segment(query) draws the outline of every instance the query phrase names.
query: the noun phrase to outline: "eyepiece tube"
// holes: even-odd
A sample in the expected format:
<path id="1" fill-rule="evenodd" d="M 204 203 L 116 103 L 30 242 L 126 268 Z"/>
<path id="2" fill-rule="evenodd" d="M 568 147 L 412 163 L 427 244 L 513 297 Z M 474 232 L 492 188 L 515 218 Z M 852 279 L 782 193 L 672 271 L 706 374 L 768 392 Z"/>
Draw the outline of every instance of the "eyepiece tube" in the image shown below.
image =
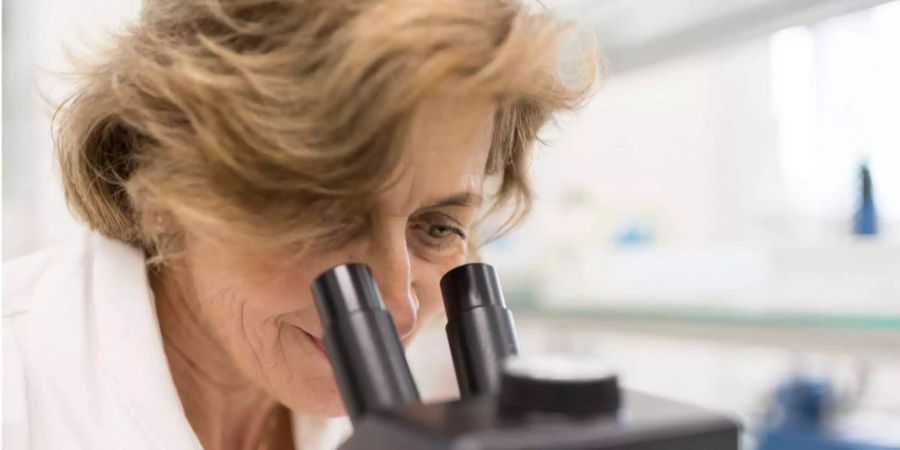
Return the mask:
<path id="1" fill-rule="evenodd" d="M 338 266 L 322 274 L 313 281 L 312 289 L 317 310 L 325 331 L 324 340 L 326 351 L 347 412 L 354 423 L 365 414 L 406 404 L 420 402 L 420 397 L 410 370 L 392 318 L 385 309 L 384 304 L 370 269 L 365 264 L 348 264 Z"/>
<path id="2" fill-rule="evenodd" d="M 497 275 L 493 267 L 482 263 L 471 263 L 456 268 L 445 274 L 440 283 L 448 321 L 446 327 L 447 336 L 461 397 L 465 398 L 498 391 L 503 361 L 508 357 L 518 354 L 518 346 L 512 314 L 506 307 Z"/>

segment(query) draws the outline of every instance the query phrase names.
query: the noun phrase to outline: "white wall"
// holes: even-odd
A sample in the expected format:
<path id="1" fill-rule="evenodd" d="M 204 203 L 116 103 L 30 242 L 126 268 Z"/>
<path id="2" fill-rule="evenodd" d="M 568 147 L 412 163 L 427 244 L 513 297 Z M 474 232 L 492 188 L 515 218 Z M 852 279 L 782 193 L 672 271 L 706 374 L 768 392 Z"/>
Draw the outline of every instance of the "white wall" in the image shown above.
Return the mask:
<path id="1" fill-rule="evenodd" d="M 79 229 L 66 209 L 54 163 L 50 121 L 52 107 L 41 99 L 44 94 L 57 102 L 68 89 L 60 74 L 70 73 L 72 68 L 65 56 L 65 45 L 69 46 L 76 55 L 91 54 L 89 49 L 104 43 L 108 32 L 113 32 L 139 13 L 140 0 L 8 0 L 4 2 L 3 35 L 3 260 L 24 254 L 43 246 L 66 242 L 72 239 Z"/>
<path id="2" fill-rule="evenodd" d="M 487 250 L 487 258 L 499 266 L 511 289 L 533 301 L 589 307 L 610 302 L 626 305 L 739 307 L 753 311 L 771 309 L 832 313 L 893 314 L 900 312 L 900 282 L 894 274 L 900 265 L 900 141 L 900 1 L 878 7 L 620 73 L 612 72 L 591 102 L 547 131 L 548 144 L 538 151 L 533 167 L 538 198 L 534 214 L 522 229 Z M 876 239 L 858 239 L 852 235 L 852 221 L 859 199 L 857 170 L 864 156 L 871 165 L 883 233 Z M 620 236 L 630 228 L 649 233 L 649 243 L 624 245 Z"/>
<path id="3" fill-rule="evenodd" d="M 676 243 L 771 240 L 781 241 L 808 240 L 813 233 L 821 240 L 842 240 L 848 235 L 857 200 L 857 165 L 867 155 L 872 168 L 883 225 L 889 240 L 900 222 L 900 106 L 900 34 L 900 1 L 868 10 L 648 66 L 622 73 L 613 72 L 585 108 L 562 122 L 562 131 L 551 132 L 548 148 L 539 151 L 534 167 L 540 200 L 534 221 L 536 229 L 553 230 L 548 224 L 561 225 L 558 219 L 591 207 L 593 216 L 573 219 L 573 228 L 591 220 L 591 232 L 607 234 L 597 238 L 609 244 L 611 229 L 632 217 L 652 224 L 660 241 Z M 584 231 L 567 229 L 563 220 L 561 234 Z"/>

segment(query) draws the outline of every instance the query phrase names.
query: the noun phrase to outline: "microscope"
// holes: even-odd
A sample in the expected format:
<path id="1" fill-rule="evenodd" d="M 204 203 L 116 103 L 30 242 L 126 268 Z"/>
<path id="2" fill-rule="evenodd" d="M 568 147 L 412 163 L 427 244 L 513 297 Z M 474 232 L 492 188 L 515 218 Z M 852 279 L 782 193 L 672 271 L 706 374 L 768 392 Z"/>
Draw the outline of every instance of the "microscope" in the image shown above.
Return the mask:
<path id="1" fill-rule="evenodd" d="M 347 412 L 355 431 L 341 446 L 341 450 L 395 450 L 399 449 L 458 450 L 738 450 L 739 425 L 728 417 L 666 399 L 620 388 L 616 373 L 572 359 L 519 355 L 513 316 L 507 308 L 495 270 L 488 264 L 474 263 L 454 268 L 440 280 L 447 320 L 446 331 L 461 399 L 423 405 L 391 316 L 387 312 L 369 267 L 362 264 L 339 265 L 317 277 L 312 287 L 317 309 L 325 330 L 324 344 Z"/>

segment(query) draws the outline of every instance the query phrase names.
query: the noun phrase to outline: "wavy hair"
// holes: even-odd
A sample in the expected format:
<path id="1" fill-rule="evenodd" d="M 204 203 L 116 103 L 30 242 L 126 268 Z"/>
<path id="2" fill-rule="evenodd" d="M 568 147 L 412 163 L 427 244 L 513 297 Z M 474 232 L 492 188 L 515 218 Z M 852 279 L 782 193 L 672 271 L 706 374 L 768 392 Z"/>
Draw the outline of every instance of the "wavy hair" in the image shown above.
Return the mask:
<path id="1" fill-rule="evenodd" d="M 411 114 L 425 97 L 450 90 L 489 96 L 499 102 L 486 174 L 498 177 L 490 214 L 505 210 L 504 229 L 528 212 L 531 196 L 526 170 L 536 133 L 554 112 L 578 105 L 595 77 L 596 59 L 592 52 L 579 66 L 581 83 L 561 83 L 558 66 L 560 43 L 568 28 L 545 13 L 531 13 L 517 1 L 497 0 L 148 0 L 139 18 L 114 40 L 97 64 L 83 70 L 75 95 L 61 105 L 54 122 L 58 159 L 69 206 L 87 225 L 107 236 L 136 245 L 155 258 L 177 249 L 179 223 L 190 221 L 260 246 L 334 241 L 357 224 L 373 195 L 396 178 L 401 146 Z"/>

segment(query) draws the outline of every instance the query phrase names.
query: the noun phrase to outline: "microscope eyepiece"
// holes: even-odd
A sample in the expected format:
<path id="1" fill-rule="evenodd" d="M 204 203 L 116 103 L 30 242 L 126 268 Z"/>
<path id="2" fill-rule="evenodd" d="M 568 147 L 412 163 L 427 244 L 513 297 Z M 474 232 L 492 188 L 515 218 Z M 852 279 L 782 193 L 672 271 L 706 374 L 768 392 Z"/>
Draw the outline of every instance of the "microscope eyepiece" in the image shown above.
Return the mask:
<path id="1" fill-rule="evenodd" d="M 456 268 L 445 274 L 440 283 L 446 312 L 448 317 L 446 331 L 461 398 L 497 392 L 499 387 L 502 365 L 505 359 L 518 353 L 518 345 L 512 315 L 506 306 L 496 272 L 492 266 L 481 263 L 471 263 Z"/>
<path id="2" fill-rule="evenodd" d="M 364 311 L 376 311 L 385 309 L 381 296 L 369 267 L 364 264 L 354 263 L 337 266 L 322 274 L 314 280 L 313 287 L 315 302 L 324 327 L 355 312 Z"/>
<path id="3" fill-rule="evenodd" d="M 455 268 L 443 276 L 440 283 L 444 301 L 445 310 L 449 319 L 456 318 L 466 311 L 476 307 L 493 306 L 501 308 L 507 308 L 496 272 L 492 266 L 482 263 L 472 263 Z"/>
<path id="4" fill-rule="evenodd" d="M 325 330 L 324 343 L 347 413 L 354 422 L 366 414 L 407 404 L 420 402 L 419 394 L 410 370 L 392 318 L 386 310 L 379 291 L 370 269 L 363 264 L 344 264 L 325 272 L 314 280 L 312 289 L 319 316 Z"/>

